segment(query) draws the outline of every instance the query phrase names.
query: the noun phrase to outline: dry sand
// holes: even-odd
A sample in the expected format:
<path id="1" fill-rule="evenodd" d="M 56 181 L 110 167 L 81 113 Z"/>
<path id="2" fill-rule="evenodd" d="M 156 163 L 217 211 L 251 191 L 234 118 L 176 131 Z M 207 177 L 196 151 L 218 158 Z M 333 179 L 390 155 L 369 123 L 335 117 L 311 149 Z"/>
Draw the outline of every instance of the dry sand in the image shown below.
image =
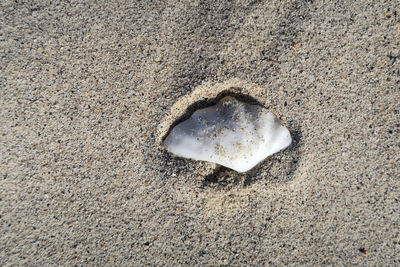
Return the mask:
<path id="1" fill-rule="evenodd" d="M 0 265 L 195 265 L 400 265 L 400 114 L 400 1 L 117 1 L 44 1 L 34 4 L 2 0 L 0 8 Z M 213 102 L 220 92 L 259 101 L 274 112 L 292 132 L 295 141 L 290 148 L 269 158 L 249 173 L 241 174 L 206 163 L 177 158 L 166 153 L 160 141 L 170 125 L 188 114 L 194 107 Z"/>

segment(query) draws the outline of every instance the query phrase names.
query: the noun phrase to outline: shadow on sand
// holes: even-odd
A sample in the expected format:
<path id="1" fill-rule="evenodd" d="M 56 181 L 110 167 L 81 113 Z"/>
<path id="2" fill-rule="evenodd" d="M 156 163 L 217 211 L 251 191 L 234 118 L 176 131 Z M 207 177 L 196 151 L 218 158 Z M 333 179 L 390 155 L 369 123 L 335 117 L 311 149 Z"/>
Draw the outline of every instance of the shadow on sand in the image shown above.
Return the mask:
<path id="1" fill-rule="evenodd" d="M 267 184 L 272 183 L 283 183 L 291 180 L 298 165 L 299 152 L 299 148 L 301 144 L 302 134 L 301 129 L 291 121 L 288 126 L 292 136 L 292 143 L 288 148 L 267 158 L 261 162 L 255 167 L 249 171 L 244 173 L 240 173 L 222 166 L 218 166 L 212 173 L 204 177 L 201 183 L 201 188 L 215 188 L 223 190 L 227 190 L 238 185 L 248 186 L 261 180 Z M 196 110 L 215 105 L 223 98 L 227 96 L 233 97 L 245 103 L 263 106 L 259 101 L 249 95 L 236 92 L 238 88 L 232 88 L 229 90 L 223 91 L 214 98 L 201 100 L 194 103 L 188 107 L 183 115 L 174 121 L 162 139 L 164 141 L 172 129 L 178 124 L 188 119 Z M 176 157 L 169 153 L 163 148 L 163 154 L 166 163 L 168 161 L 170 166 L 175 166 L 175 170 L 177 175 L 181 174 L 187 171 L 191 171 L 192 167 L 188 166 L 193 164 L 188 164 L 189 160 Z"/>

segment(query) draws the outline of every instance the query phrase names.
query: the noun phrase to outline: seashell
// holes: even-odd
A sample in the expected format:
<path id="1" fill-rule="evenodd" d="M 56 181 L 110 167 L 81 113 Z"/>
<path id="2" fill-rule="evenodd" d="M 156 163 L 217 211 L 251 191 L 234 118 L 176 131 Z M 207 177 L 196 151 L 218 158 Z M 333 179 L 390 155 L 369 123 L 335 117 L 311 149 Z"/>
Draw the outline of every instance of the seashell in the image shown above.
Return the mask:
<path id="1" fill-rule="evenodd" d="M 239 172 L 246 172 L 271 155 L 289 146 L 292 140 L 289 130 L 280 124 L 279 120 L 275 116 L 260 105 L 253 105 L 241 102 L 232 97 L 228 96 L 220 100 L 216 105 L 195 111 L 189 119 L 178 124 L 171 130 L 164 142 L 168 151 L 178 156 L 191 159 L 212 162 L 232 169 Z"/>

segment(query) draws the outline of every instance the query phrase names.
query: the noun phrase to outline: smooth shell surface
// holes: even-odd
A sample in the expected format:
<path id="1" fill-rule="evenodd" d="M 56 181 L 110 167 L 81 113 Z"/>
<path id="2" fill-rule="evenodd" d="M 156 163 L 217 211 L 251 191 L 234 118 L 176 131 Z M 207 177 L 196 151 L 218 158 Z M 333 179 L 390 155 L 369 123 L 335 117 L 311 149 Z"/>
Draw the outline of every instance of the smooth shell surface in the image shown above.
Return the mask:
<path id="1" fill-rule="evenodd" d="M 189 119 L 179 124 L 172 129 L 164 142 L 168 151 L 178 156 L 188 158 L 216 163 L 240 172 L 246 172 L 255 166 L 267 157 L 289 146 L 291 142 L 291 138 L 289 130 L 285 127 L 281 125 L 274 115 L 261 106 L 247 104 L 228 96 L 220 100 L 216 105 L 195 111 Z"/>

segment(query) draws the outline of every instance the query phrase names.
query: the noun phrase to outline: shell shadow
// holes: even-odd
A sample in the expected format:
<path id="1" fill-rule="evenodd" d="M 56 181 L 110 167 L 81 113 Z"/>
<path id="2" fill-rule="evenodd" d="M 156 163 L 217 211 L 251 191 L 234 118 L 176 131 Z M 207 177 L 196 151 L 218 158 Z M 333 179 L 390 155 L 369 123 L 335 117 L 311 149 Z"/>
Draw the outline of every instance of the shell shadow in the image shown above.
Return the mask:
<path id="1" fill-rule="evenodd" d="M 236 87 L 231 87 L 231 88 L 220 93 L 215 97 L 210 99 L 206 98 L 195 102 L 188 106 L 185 111 L 183 115 L 176 119 L 171 125 L 166 133 L 162 138 L 162 142 L 164 142 L 166 138 L 174 127 L 180 123 L 190 118 L 196 110 L 206 108 L 215 105 L 223 98 L 228 96 L 233 97 L 243 102 L 254 105 L 259 105 L 265 107 L 257 100 L 249 95 L 238 92 L 241 89 Z"/>
<path id="2" fill-rule="evenodd" d="M 300 155 L 299 149 L 302 141 L 302 133 L 300 127 L 290 120 L 287 125 L 292 136 L 292 142 L 290 146 L 282 151 L 271 156 L 260 162 L 257 166 L 245 173 L 240 173 L 225 167 L 219 165 L 211 174 L 204 176 L 199 186 L 204 189 L 209 188 L 214 188 L 220 190 L 228 190 L 238 185 L 249 186 L 262 180 L 266 185 L 276 183 L 284 183 L 293 179 L 293 175 L 298 166 L 298 159 Z M 241 89 L 233 87 L 220 93 L 215 98 L 199 100 L 195 102 L 186 108 L 185 113 L 173 122 L 166 133 L 162 138 L 162 143 L 174 127 L 180 123 L 190 118 L 196 110 L 209 107 L 215 105 L 223 98 L 227 96 L 233 97 L 243 102 L 264 107 L 259 101 L 249 95 L 238 92 Z M 176 157 L 166 151 L 165 147 L 161 147 L 161 151 L 166 170 L 171 170 L 171 164 L 174 168 L 174 173 L 178 175 L 186 173 L 193 173 L 199 165 L 198 161 Z"/>

